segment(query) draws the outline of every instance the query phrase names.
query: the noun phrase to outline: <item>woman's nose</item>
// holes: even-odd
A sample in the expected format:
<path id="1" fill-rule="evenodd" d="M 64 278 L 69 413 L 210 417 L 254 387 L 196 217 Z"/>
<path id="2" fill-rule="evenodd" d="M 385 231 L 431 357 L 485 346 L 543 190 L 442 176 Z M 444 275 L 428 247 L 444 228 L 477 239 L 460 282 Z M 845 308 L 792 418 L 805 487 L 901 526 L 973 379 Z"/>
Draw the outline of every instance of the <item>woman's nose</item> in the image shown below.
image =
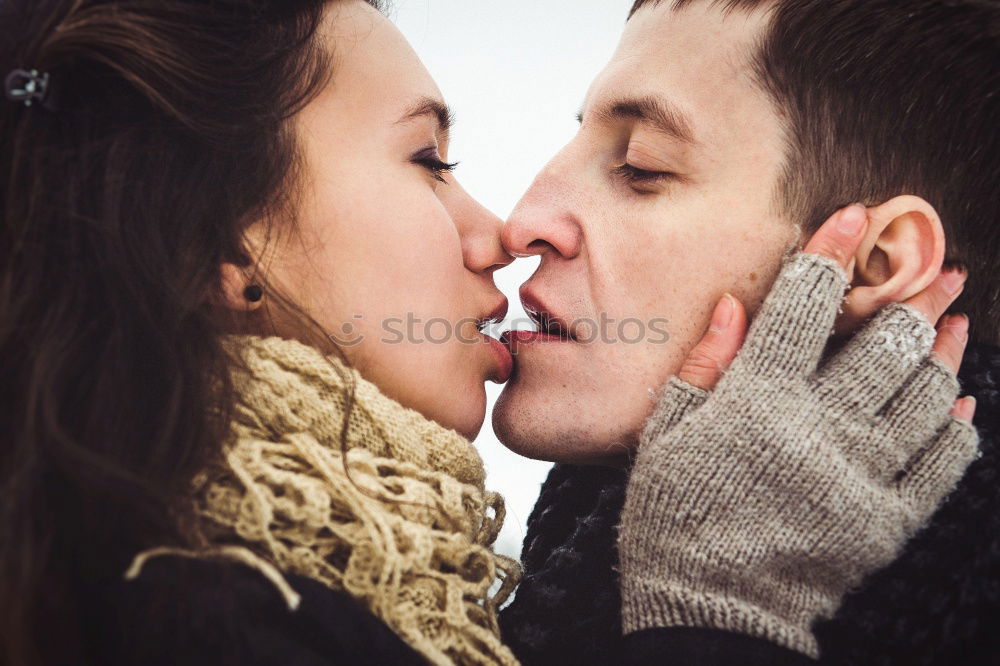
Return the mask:
<path id="1" fill-rule="evenodd" d="M 465 267 L 476 273 L 491 273 L 510 264 L 514 258 L 504 250 L 501 240 L 502 221 L 471 196 L 456 182 L 452 182 L 447 185 L 446 204 L 451 212 L 460 236 Z"/>

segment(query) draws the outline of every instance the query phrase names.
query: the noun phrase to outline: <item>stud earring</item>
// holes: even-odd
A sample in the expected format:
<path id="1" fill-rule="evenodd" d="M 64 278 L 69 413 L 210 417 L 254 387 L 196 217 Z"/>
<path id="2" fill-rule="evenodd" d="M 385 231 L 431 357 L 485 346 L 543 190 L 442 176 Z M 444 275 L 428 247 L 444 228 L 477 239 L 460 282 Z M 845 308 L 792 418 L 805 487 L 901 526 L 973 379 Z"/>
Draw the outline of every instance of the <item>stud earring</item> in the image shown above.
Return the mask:
<path id="1" fill-rule="evenodd" d="M 257 303 L 261 301 L 263 297 L 263 289 L 258 285 L 250 285 L 245 288 L 243 294 L 246 300 L 252 303 Z"/>

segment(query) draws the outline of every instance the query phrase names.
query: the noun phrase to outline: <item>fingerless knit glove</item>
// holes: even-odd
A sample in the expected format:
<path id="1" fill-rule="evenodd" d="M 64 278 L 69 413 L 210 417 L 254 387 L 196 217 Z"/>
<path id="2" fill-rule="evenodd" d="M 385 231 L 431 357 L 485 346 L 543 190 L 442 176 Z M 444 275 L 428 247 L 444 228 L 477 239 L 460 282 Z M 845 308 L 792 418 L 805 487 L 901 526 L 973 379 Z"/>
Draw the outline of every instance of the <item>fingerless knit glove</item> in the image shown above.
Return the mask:
<path id="1" fill-rule="evenodd" d="M 619 536 L 624 633 L 655 627 L 682 626 L 714 628 L 756 636 L 815 657 L 819 649 L 810 628 L 816 619 L 833 614 L 845 593 L 868 574 L 892 561 L 910 535 L 922 526 L 959 479 L 979 449 L 975 428 L 949 415 L 959 387 L 951 371 L 929 355 L 936 331 L 915 311 L 899 304 L 885 308 L 834 357 L 822 360 L 847 283 L 838 264 L 813 254 L 797 254 L 787 262 L 749 331 L 745 346 L 711 395 L 674 378 L 668 383 L 646 428 L 630 478 Z"/>

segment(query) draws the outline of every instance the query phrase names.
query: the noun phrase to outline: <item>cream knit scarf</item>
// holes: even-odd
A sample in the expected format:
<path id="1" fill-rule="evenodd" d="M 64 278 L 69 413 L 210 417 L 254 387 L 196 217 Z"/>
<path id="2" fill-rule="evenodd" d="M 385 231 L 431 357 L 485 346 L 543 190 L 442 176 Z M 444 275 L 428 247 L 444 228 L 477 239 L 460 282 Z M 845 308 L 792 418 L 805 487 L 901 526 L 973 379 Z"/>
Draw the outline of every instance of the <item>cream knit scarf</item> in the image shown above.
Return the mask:
<path id="1" fill-rule="evenodd" d="M 471 442 L 391 400 L 350 368 L 310 347 L 287 339 L 243 337 L 230 340 L 250 374 L 236 373 L 238 395 L 233 440 L 223 449 L 224 458 L 196 478 L 194 494 L 199 523 L 190 529 L 196 549 L 157 548 L 138 555 L 126 577 L 136 577 L 147 558 L 164 554 L 235 559 L 252 565 L 276 584 L 293 610 L 299 597 L 284 579 L 284 574 L 304 575 L 355 597 L 433 664 L 516 664 L 516 660 L 499 639 L 497 608 L 510 595 L 520 576 L 520 565 L 490 550 L 505 515 L 501 496 L 484 491 L 484 466 Z M 347 437 L 346 469 L 340 440 L 351 382 L 356 388 Z"/>

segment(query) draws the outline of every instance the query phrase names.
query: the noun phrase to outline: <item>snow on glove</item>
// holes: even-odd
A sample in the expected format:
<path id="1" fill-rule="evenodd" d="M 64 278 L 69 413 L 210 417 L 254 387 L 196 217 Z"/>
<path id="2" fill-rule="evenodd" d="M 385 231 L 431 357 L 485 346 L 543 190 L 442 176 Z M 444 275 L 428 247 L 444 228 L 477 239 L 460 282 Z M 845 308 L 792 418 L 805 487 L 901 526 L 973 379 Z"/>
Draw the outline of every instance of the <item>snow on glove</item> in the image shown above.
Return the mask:
<path id="1" fill-rule="evenodd" d="M 647 425 L 628 486 L 619 539 L 624 632 L 629 633 L 652 627 L 683 626 L 714 628 L 756 636 L 815 657 L 819 650 L 810 625 L 836 611 L 844 594 L 868 574 L 891 562 L 957 483 L 979 448 L 974 426 L 949 414 L 959 388 L 954 374 L 930 354 L 936 332 L 919 313 L 904 304 L 885 307 L 833 358 L 822 359 L 848 281 L 834 260 L 800 252 L 786 263 L 733 364 L 711 395 L 674 377 L 665 387 L 655 413 Z"/>

